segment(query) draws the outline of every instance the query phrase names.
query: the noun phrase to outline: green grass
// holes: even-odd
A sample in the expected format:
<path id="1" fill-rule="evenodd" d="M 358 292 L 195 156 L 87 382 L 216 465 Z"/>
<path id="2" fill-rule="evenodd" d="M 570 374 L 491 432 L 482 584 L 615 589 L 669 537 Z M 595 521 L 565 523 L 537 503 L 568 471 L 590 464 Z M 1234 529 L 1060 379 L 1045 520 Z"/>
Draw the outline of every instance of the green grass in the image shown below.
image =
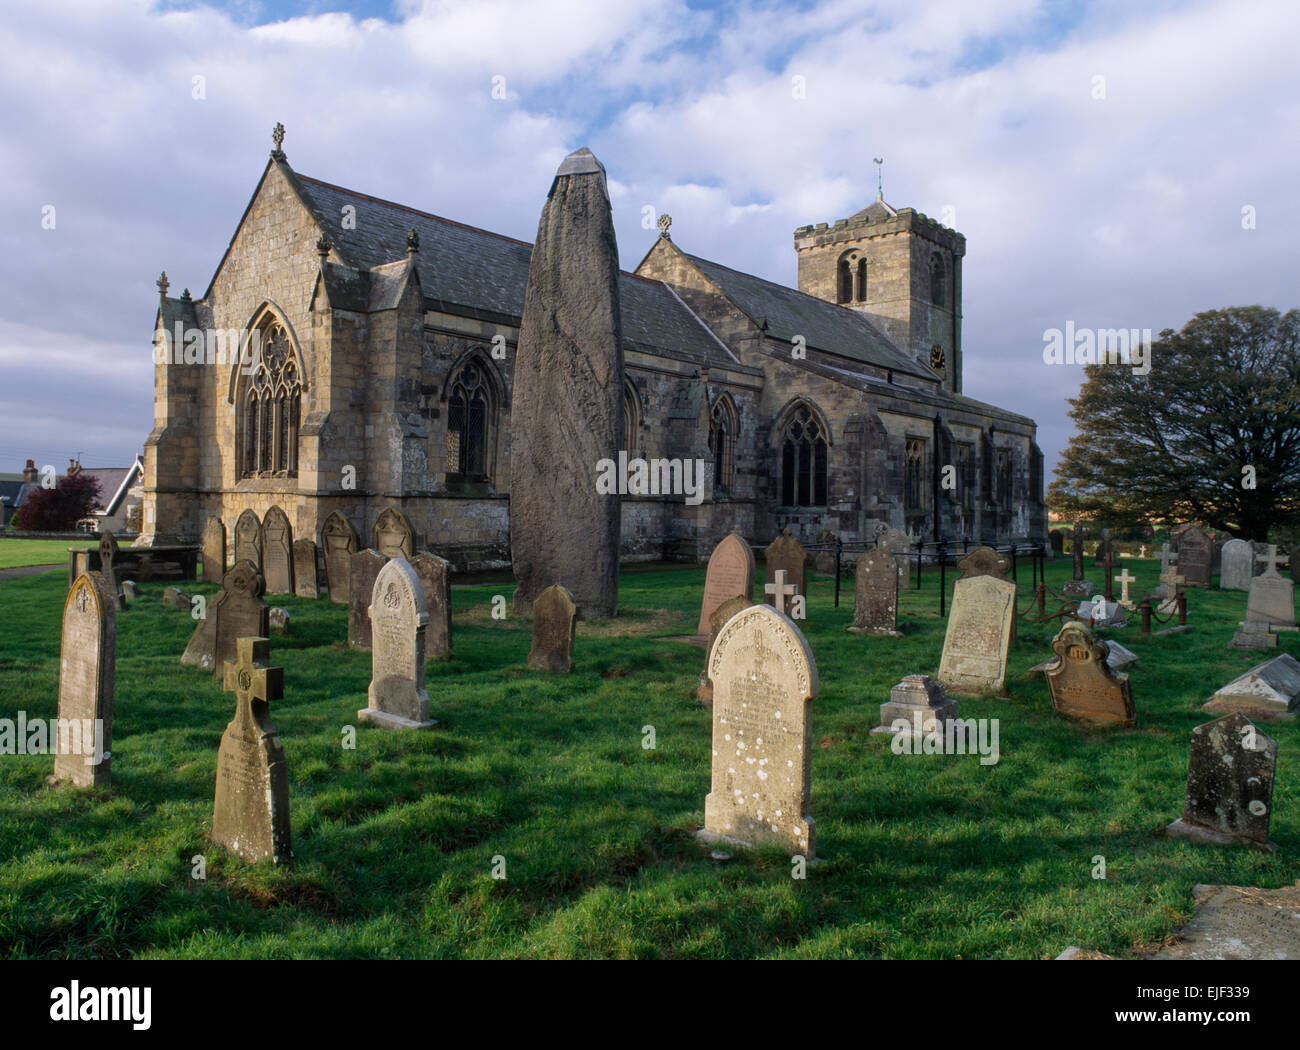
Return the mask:
<path id="1" fill-rule="evenodd" d="M 704 652 L 671 638 L 694 632 L 703 573 L 696 568 L 624 574 L 619 622 L 580 625 L 576 672 L 556 677 L 525 671 L 529 622 L 490 619 L 491 600 L 505 585 L 454 590 L 456 658 L 428 669 L 435 730 L 401 735 L 359 725 L 355 751 L 339 745 L 366 699 L 370 657 L 344 648 L 346 609 L 328 602 L 275 596 L 292 614 L 291 636 L 272 639 L 274 661 L 285 668 L 286 697 L 271 708 L 288 754 L 295 864 L 249 867 L 208 843 L 218 741 L 234 706 L 205 673 L 178 665 L 193 621 L 158 601 L 165 584 L 145 584 L 119 623 L 113 788 L 100 792 L 47 789 L 48 756 L 0 758 L 0 957 L 1051 957 L 1071 943 L 1122 956 L 1159 942 L 1190 915 L 1194 883 L 1289 884 L 1300 876 L 1295 727 L 1268 726 L 1280 749 L 1272 831 L 1279 856 L 1165 840 L 1161 829 L 1181 813 L 1190 728 L 1213 717 L 1197 709 L 1215 687 L 1257 660 L 1227 649 L 1245 594 L 1192 590 L 1189 633 L 1142 639 L 1136 627 L 1111 633 L 1142 658 L 1132 678 L 1140 723 L 1135 730 L 1085 728 L 1054 716 L 1045 684 L 1023 673 L 1046 656 L 1052 628 L 1021 625 L 1008 670 L 1009 700 L 960 701 L 962 717 L 999 717 L 1001 761 L 984 767 L 976 756 L 894 756 L 883 737 L 869 735 L 891 686 L 907 673 L 936 671 L 944 633 L 935 590 L 903 593 L 904 639 L 849 636 L 851 584 L 834 610 L 829 579 L 813 579 L 806 630 L 823 683 L 814 707 L 813 804 L 820 864 L 793 881 L 788 858 L 766 851 L 717 867 L 694 839 L 709 786 L 710 714 L 692 698 Z M 64 572 L 0 582 L 0 718 L 54 716 Z M 1159 563 L 1126 561 L 1146 589 L 1155 585 Z M 190 878 L 195 854 L 207 857 L 207 881 Z M 642 749 L 643 726 L 655 726 L 657 749 Z M 1096 854 L 1106 857 L 1107 879 L 1090 877 Z M 1068 560 L 1049 569 L 1055 586 L 1069 576 Z M 490 877 L 495 856 L 505 858 L 506 879 Z"/>
<path id="2" fill-rule="evenodd" d="M 0 569 L 41 565 L 67 564 L 68 559 L 68 547 L 73 546 L 94 547 L 98 542 L 96 537 L 89 536 L 83 541 L 41 539 L 0 539 Z"/>

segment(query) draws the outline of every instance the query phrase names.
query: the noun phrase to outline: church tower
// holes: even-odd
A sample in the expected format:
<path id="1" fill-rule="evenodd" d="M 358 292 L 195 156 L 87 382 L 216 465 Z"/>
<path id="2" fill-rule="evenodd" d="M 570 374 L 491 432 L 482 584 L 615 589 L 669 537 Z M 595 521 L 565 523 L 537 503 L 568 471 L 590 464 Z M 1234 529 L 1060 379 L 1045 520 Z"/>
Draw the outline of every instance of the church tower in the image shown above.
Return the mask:
<path id="1" fill-rule="evenodd" d="M 958 394 L 962 388 L 961 313 L 961 261 L 966 249 L 964 236 L 910 208 L 895 210 L 879 196 L 870 205 L 846 219 L 797 228 L 793 237 L 798 260 L 798 290 L 864 313 L 913 359 L 929 366 L 943 378 L 943 388 Z"/>

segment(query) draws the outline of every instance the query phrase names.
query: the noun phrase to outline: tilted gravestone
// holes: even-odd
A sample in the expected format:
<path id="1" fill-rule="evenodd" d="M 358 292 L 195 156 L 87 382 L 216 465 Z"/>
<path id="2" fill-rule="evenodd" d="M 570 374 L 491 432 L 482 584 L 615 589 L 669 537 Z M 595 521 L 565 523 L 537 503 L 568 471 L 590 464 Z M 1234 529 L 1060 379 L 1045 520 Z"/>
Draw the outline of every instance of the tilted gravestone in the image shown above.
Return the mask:
<path id="1" fill-rule="evenodd" d="M 449 577 L 453 567 L 448 561 L 429 552 L 420 552 L 410 562 L 421 583 L 428 618 L 425 635 L 426 653 L 428 659 L 440 659 L 452 655 L 452 630 L 450 588 Z"/>
<path id="2" fill-rule="evenodd" d="M 580 612 L 568 590 L 557 584 L 544 589 L 532 604 L 534 621 L 532 646 L 527 661 L 527 667 L 532 670 L 560 672 L 571 672 L 575 666 L 573 657 L 576 625 Z"/>
<path id="3" fill-rule="evenodd" d="M 977 695 L 986 691 L 1002 692 L 1005 680 L 1007 657 L 1015 611 L 1015 585 L 988 575 L 956 581 L 946 632 L 938 678 L 948 691 L 966 695 Z"/>
<path id="4" fill-rule="evenodd" d="M 915 738 L 933 734 L 943 736 L 949 723 L 957 718 L 958 710 L 957 701 L 948 697 L 940 683 L 925 675 L 914 674 L 905 677 L 891 689 L 889 701 L 880 706 L 881 723 L 870 731 L 874 733 L 909 733 Z"/>
<path id="5" fill-rule="evenodd" d="M 100 563 L 99 570 L 113 597 L 118 611 L 126 609 L 126 592 L 119 577 L 116 562 L 118 551 L 118 544 L 113 533 L 109 531 L 103 531 L 99 545 Z"/>
<path id="6" fill-rule="evenodd" d="M 267 637 L 269 633 L 269 609 L 263 600 L 264 584 L 263 579 L 249 561 L 236 561 L 223 580 L 222 590 L 207 607 L 207 616 L 215 619 L 215 644 L 213 654 L 213 674 L 220 678 L 225 664 L 238 658 L 238 639 L 248 637 Z"/>
<path id="7" fill-rule="evenodd" d="M 530 260 L 513 375 L 511 418 L 510 537 L 515 611 L 523 614 L 548 586 L 563 582 L 586 617 L 607 618 L 617 614 L 621 514 L 619 494 L 594 484 L 592 472 L 618 461 L 623 431 L 624 368 L 618 255 L 605 169 L 585 147 L 567 156 L 559 167 L 542 210 Z"/>
<path id="8" fill-rule="evenodd" d="M 223 522 L 218 517 L 208 517 L 204 524 L 201 541 L 202 581 L 220 584 L 226 570 L 226 534 Z"/>
<path id="9" fill-rule="evenodd" d="M 382 568 L 388 559 L 376 551 L 368 549 L 352 555 L 350 559 L 348 645 L 352 648 L 370 650 L 372 636 L 369 611 L 374 584 Z"/>
<path id="10" fill-rule="evenodd" d="M 1289 654 L 1283 654 L 1252 668 L 1216 691 L 1203 709 L 1230 713 L 1239 712 L 1251 718 L 1293 718 L 1300 707 L 1300 662 Z"/>
<path id="11" fill-rule="evenodd" d="M 791 535 L 791 530 L 787 528 L 765 550 L 765 567 L 766 583 L 773 583 L 776 571 L 785 570 L 787 583 L 796 588 L 795 594 L 806 595 L 806 570 L 807 554 L 798 540 Z M 773 599 L 769 597 L 764 599 L 768 605 L 774 604 Z"/>
<path id="12" fill-rule="evenodd" d="M 268 666 L 270 649 L 266 637 L 245 637 L 238 639 L 237 660 L 223 664 L 223 689 L 237 694 L 236 714 L 223 733 L 219 749 L 212 832 L 212 840 L 251 864 L 269 859 L 278 864 L 292 860 L 287 768 L 284 749 L 269 713 L 269 702 L 283 698 L 283 669 Z"/>
<path id="13" fill-rule="evenodd" d="M 314 599 L 319 598 L 319 585 L 317 547 L 314 541 L 307 539 L 294 540 L 292 551 L 293 562 L 294 593 L 299 597 Z"/>
<path id="14" fill-rule="evenodd" d="M 1251 543 L 1240 539 L 1230 539 L 1224 546 L 1221 554 L 1220 589 L 1248 591 L 1253 574 L 1254 553 Z"/>
<path id="15" fill-rule="evenodd" d="M 1066 623 L 1051 644 L 1057 659 L 1044 669 L 1054 707 L 1057 712 L 1068 717 L 1096 722 L 1115 723 L 1132 726 L 1136 721 L 1128 675 L 1113 672 L 1109 664 L 1110 650 L 1081 623 Z"/>
<path id="16" fill-rule="evenodd" d="M 710 623 L 713 612 L 726 601 L 738 596 L 752 599 L 755 576 L 755 561 L 751 548 L 741 535 L 733 532 L 718 543 L 711 554 L 708 563 L 700 616 L 697 628 L 697 635 L 704 636 L 710 633 Z"/>
<path id="17" fill-rule="evenodd" d="M 358 711 L 358 718 L 369 724 L 388 729 L 427 729 L 437 723 L 429 717 L 429 699 L 425 686 L 426 657 L 425 631 L 428 620 L 421 581 L 410 563 L 401 557 L 388 560 L 375 579 L 369 611 L 372 636 L 372 679 L 369 687 L 367 708 Z"/>
<path id="18" fill-rule="evenodd" d="M 894 528 L 884 528 L 877 537 L 876 548 L 886 550 L 894 556 L 898 569 L 900 590 L 912 589 L 914 585 L 910 569 L 911 542 L 906 533 Z"/>
<path id="19" fill-rule="evenodd" d="M 1178 550 L 1178 568 L 1188 584 L 1195 586 L 1209 586 L 1211 582 L 1211 574 L 1213 555 L 1213 541 L 1198 527 L 1193 526 L 1185 531 L 1180 540 Z"/>
<path id="20" fill-rule="evenodd" d="M 409 562 L 414 555 L 415 547 L 415 533 L 407 517 L 395 507 L 388 507 L 381 512 L 375 523 L 373 548 L 387 558 L 403 557 Z"/>
<path id="21" fill-rule="evenodd" d="M 266 594 L 294 594 L 294 578 L 292 554 L 293 541 L 291 525 L 285 512 L 277 505 L 268 509 L 262 520 L 262 574 L 266 584 Z"/>
<path id="22" fill-rule="evenodd" d="M 359 548 L 358 536 L 350 521 L 337 509 L 328 516 L 322 528 L 321 539 L 330 601 L 343 604 L 349 604 L 351 566 L 351 558 Z"/>
<path id="23" fill-rule="evenodd" d="M 710 618 L 710 632 L 705 651 L 706 655 L 705 664 L 700 675 L 697 697 L 708 707 L 712 707 L 713 697 L 712 681 L 709 679 L 708 656 L 721 629 L 730 618 L 743 609 L 750 607 L 753 603 L 749 597 L 738 596 L 724 602 L 716 608 Z"/>
<path id="24" fill-rule="evenodd" d="M 898 576 L 896 563 L 889 552 L 878 548 L 865 552 L 857 561 L 853 623 L 847 629 L 850 633 L 884 635 L 900 637 L 897 627 L 898 597 Z"/>
<path id="25" fill-rule="evenodd" d="M 249 561 L 260 575 L 262 568 L 262 537 L 261 522 L 255 511 L 246 508 L 238 517 L 234 531 L 234 545 L 233 558 L 234 562 Z"/>
<path id="26" fill-rule="evenodd" d="M 1240 713 L 1234 713 L 1192 729 L 1184 815 L 1165 828 L 1169 836 L 1200 843 L 1247 846 L 1273 853 L 1277 847 L 1268 839 L 1277 751 L 1277 744 Z"/>
<path id="27" fill-rule="evenodd" d="M 181 665 L 197 667 L 209 671 L 214 671 L 216 643 L 216 616 L 214 612 L 217 601 L 223 597 L 225 591 L 218 591 L 211 599 L 191 608 L 191 616 L 195 618 L 196 624 L 194 631 L 181 658 Z"/>
<path id="28" fill-rule="evenodd" d="M 770 606 L 760 604 L 741 610 L 723 626 L 709 655 L 709 676 L 714 685 L 711 787 L 705 802 L 705 823 L 698 835 L 701 840 L 747 846 L 776 843 L 809 861 L 815 858 L 815 823 L 810 814 L 811 702 L 819 692 L 817 669 L 810 647 L 793 621 Z"/>
<path id="29" fill-rule="evenodd" d="M 114 704 L 117 606 L 111 587 L 100 572 L 80 574 L 66 597 L 63 613 L 58 694 L 58 727 L 50 743 L 55 756 L 51 785 L 65 782 L 80 787 L 106 787 L 111 779 L 111 742 Z"/>

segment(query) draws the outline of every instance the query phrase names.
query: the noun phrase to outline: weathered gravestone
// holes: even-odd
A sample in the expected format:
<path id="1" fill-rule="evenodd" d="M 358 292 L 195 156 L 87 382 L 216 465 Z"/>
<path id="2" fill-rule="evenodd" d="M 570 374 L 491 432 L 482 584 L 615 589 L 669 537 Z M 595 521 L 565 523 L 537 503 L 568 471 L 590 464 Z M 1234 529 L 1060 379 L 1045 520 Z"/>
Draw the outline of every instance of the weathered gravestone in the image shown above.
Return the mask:
<path id="1" fill-rule="evenodd" d="M 1001 692 L 1004 687 L 1007 657 L 1015 610 L 1015 585 L 987 575 L 956 581 L 938 676 L 939 681 L 951 692 L 967 695 L 978 695 L 986 691 Z"/>
<path id="2" fill-rule="evenodd" d="M 181 658 L 182 665 L 192 666 L 211 671 L 214 667 L 216 643 L 216 618 L 213 608 L 224 592 L 219 590 L 211 600 L 191 609 L 191 614 L 197 621 L 194 631 Z"/>
<path id="3" fill-rule="evenodd" d="M 401 511 L 393 507 L 388 507 L 381 512 L 374 527 L 374 549 L 387 558 L 401 557 L 409 561 L 414 556 L 415 544 L 415 534 L 410 522 Z"/>
<path id="4" fill-rule="evenodd" d="M 948 697 L 940 683 L 925 675 L 908 675 L 891 689 L 890 700 L 880 706 L 880 724 L 870 731 L 874 733 L 908 733 L 917 738 L 929 735 L 944 736 L 948 723 L 956 719 L 958 714 L 958 702 Z"/>
<path id="5" fill-rule="evenodd" d="M 1103 596 L 1095 596 L 1087 602 L 1081 603 L 1075 613 L 1081 619 L 1090 621 L 1092 626 L 1106 628 L 1127 626 L 1127 613 L 1120 603 L 1108 600 Z"/>
<path id="6" fill-rule="evenodd" d="M 532 645 L 527 661 L 527 667 L 532 670 L 562 672 L 572 671 L 575 665 L 573 656 L 576 622 L 580 614 L 571 594 L 565 587 L 555 584 L 542 591 L 532 604 L 534 621 Z"/>
<path id="7" fill-rule="evenodd" d="M 961 571 L 960 579 L 968 579 L 980 576 L 990 576 L 1002 580 L 1009 580 L 1010 559 L 987 546 L 978 546 L 965 555 L 958 561 L 957 566 Z"/>
<path id="8" fill-rule="evenodd" d="M 1060 714 L 1076 719 L 1133 726 L 1136 722 L 1128 674 L 1114 673 L 1109 665 L 1110 651 L 1081 623 L 1066 623 L 1051 644 L 1057 659 L 1044 669 L 1054 708 Z"/>
<path id="9" fill-rule="evenodd" d="M 532 249 L 515 361 L 511 413 L 510 540 L 517 612 L 525 612 L 547 587 L 563 582 L 586 617 L 607 618 L 617 613 L 621 511 L 617 489 L 593 483 L 592 473 L 617 462 L 623 430 L 623 357 L 618 254 L 604 167 L 585 147 L 564 158 L 550 189 Z"/>
<path id="10" fill-rule="evenodd" d="M 266 584 L 266 594 L 294 594 L 294 578 L 292 554 L 292 529 L 287 516 L 277 504 L 268 509 L 262 520 L 262 574 Z"/>
<path id="11" fill-rule="evenodd" d="M 1268 839 L 1277 751 L 1277 744 L 1240 713 L 1234 713 L 1192 729 L 1184 815 L 1166 827 L 1168 836 L 1200 843 L 1224 845 L 1246 845 L 1271 853 L 1278 848 Z"/>
<path id="12" fill-rule="evenodd" d="M 1195 586 L 1210 586 L 1211 574 L 1213 555 L 1213 541 L 1198 527 L 1193 526 L 1183 533 L 1178 547 L 1178 568 L 1188 584 Z"/>
<path id="13" fill-rule="evenodd" d="M 1250 581 L 1246 615 L 1247 622 L 1265 623 L 1273 627 L 1295 628 L 1296 624 L 1294 591 L 1295 583 L 1278 572 L 1278 558 L 1275 545 L 1268 545 L 1265 553 L 1256 559 L 1265 566 L 1263 573 Z"/>
<path id="14" fill-rule="evenodd" d="M 348 604 L 350 592 L 351 558 L 360 547 L 356 531 L 346 517 L 336 510 L 328 516 L 322 528 L 321 537 L 329 596 L 330 600 L 337 603 Z"/>
<path id="15" fill-rule="evenodd" d="M 291 618 L 287 609 L 280 607 L 271 607 L 268 611 L 268 622 L 271 634 L 283 635 L 288 633 Z"/>
<path id="16" fill-rule="evenodd" d="M 319 588 L 317 547 L 315 542 L 309 539 L 294 540 L 292 549 L 293 562 L 294 593 L 300 597 L 315 599 L 319 597 Z"/>
<path id="17" fill-rule="evenodd" d="M 856 571 L 854 616 L 852 625 L 846 628 L 850 633 L 901 636 L 897 629 L 898 593 L 898 576 L 896 563 L 889 552 L 877 548 L 866 552 L 857 560 Z"/>
<path id="18" fill-rule="evenodd" d="M 701 841 L 753 846 L 773 841 L 810 861 L 815 858 L 815 828 L 809 812 L 811 740 L 811 702 L 819 692 L 816 664 L 808 644 L 793 621 L 768 605 L 755 605 L 736 613 L 722 628 L 709 655 L 709 676 L 714 685 L 711 789 L 705 800 L 705 823 L 698 835 Z"/>
<path id="19" fill-rule="evenodd" d="M 755 561 L 751 548 L 741 535 L 733 532 L 721 540 L 711 554 L 708 563 L 701 612 L 696 633 L 701 636 L 709 634 L 712 614 L 723 603 L 736 596 L 752 597 L 755 575 Z"/>
<path id="20" fill-rule="evenodd" d="M 401 557 L 388 560 L 375 579 L 369 611 L 372 636 L 372 680 L 369 688 L 367 708 L 358 711 L 359 720 L 387 729 L 427 729 L 437 723 L 429 717 L 429 699 L 425 686 L 426 657 L 425 631 L 428 620 L 422 585 L 416 571 Z"/>
<path id="21" fill-rule="evenodd" d="M 238 659 L 238 642 L 240 638 L 255 637 L 266 638 L 269 634 L 269 609 L 261 597 L 264 592 L 264 580 L 249 561 L 237 561 L 223 579 L 222 590 L 207 607 L 207 617 L 215 619 L 215 644 L 213 652 L 213 672 L 220 678 L 224 664 Z"/>
<path id="22" fill-rule="evenodd" d="M 707 643 L 705 665 L 700 675 L 697 697 L 708 707 L 712 708 L 713 696 L 713 686 L 709 675 L 708 657 L 722 628 L 729 619 L 743 609 L 750 607 L 753 603 L 747 596 L 737 596 L 724 602 L 714 610 L 710 618 L 710 632 Z"/>
<path id="23" fill-rule="evenodd" d="M 283 668 L 269 667 L 269 640 L 263 637 L 239 638 L 237 660 L 224 663 L 223 690 L 237 693 L 237 711 L 222 736 L 219 748 L 212 839 L 250 864 L 269 859 L 278 864 L 292 860 L 287 769 L 284 749 L 270 716 L 269 702 L 283 698 Z"/>
<path id="24" fill-rule="evenodd" d="M 1289 654 L 1283 654 L 1252 668 L 1216 691 L 1203 709 L 1224 712 L 1239 712 L 1251 718 L 1259 717 L 1271 719 L 1283 718 L 1292 719 L 1300 708 L 1300 662 Z"/>
<path id="25" fill-rule="evenodd" d="M 1224 545 L 1221 555 L 1220 589 L 1247 591 L 1253 576 L 1254 553 L 1250 543 L 1240 539 L 1231 539 Z"/>
<path id="26" fill-rule="evenodd" d="M 787 527 L 765 550 L 765 569 L 766 583 L 771 585 L 777 571 L 785 571 L 787 583 L 797 589 L 793 593 L 806 596 L 806 570 L 807 554 L 798 540 L 791 535 L 791 530 Z M 769 606 L 775 603 L 770 596 L 764 599 Z"/>
<path id="27" fill-rule="evenodd" d="M 99 545 L 100 563 L 100 572 L 114 599 L 118 611 L 126 609 L 126 593 L 119 578 L 116 563 L 118 545 L 114 534 L 109 531 L 103 531 Z"/>
<path id="28" fill-rule="evenodd" d="M 348 640 L 349 647 L 366 650 L 371 648 L 372 635 L 369 612 L 374 584 L 383 566 L 389 559 L 371 548 L 351 555 L 350 560 Z"/>
<path id="29" fill-rule="evenodd" d="M 879 534 L 876 541 L 876 548 L 885 550 L 893 555 L 898 568 L 900 590 L 912 589 L 913 583 L 910 567 L 911 542 L 906 533 L 893 528 L 885 528 Z"/>
<path id="30" fill-rule="evenodd" d="M 838 554 L 836 548 L 837 534 L 829 529 L 823 529 L 817 536 L 815 541 L 818 546 L 827 548 L 816 552 L 813 558 L 813 568 L 818 575 L 833 576 L 839 571 Z"/>
<path id="31" fill-rule="evenodd" d="M 202 579 L 206 582 L 220 583 L 226 570 L 226 534 L 223 522 L 218 517 L 207 517 L 204 524 L 201 541 Z"/>
<path id="32" fill-rule="evenodd" d="M 163 605 L 185 611 L 189 611 L 191 607 L 191 598 L 178 588 L 173 586 L 169 586 L 164 589 L 161 599 Z"/>
<path id="33" fill-rule="evenodd" d="M 1161 565 L 1160 582 L 1154 593 L 1157 598 L 1168 600 L 1176 595 L 1179 584 L 1186 581 L 1177 573 L 1178 554 L 1170 549 L 1169 543 L 1164 543 L 1159 554 Z M 1175 583 L 1175 576 L 1179 577 Z"/>
<path id="34" fill-rule="evenodd" d="M 58 730 L 50 744 L 55 756 L 51 785 L 65 782 L 80 787 L 104 787 L 110 783 L 112 722 L 114 704 L 117 606 L 113 592 L 101 572 L 80 574 L 66 597 L 63 613 L 58 694 Z"/>
<path id="35" fill-rule="evenodd" d="M 429 552 L 421 552 L 411 559 L 411 565 L 418 577 L 422 587 L 428 620 L 425 635 L 427 659 L 440 659 L 452 654 L 452 627 L 449 577 L 453 567 L 448 561 Z"/>
<path id="36" fill-rule="evenodd" d="M 233 558 L 234 562 L 249 561 L 260 575 L 262 568 L 262 537 L 261 522 L 254 510 L 246 509 L 238 516 L 234 531 L 234 545 Z"/>

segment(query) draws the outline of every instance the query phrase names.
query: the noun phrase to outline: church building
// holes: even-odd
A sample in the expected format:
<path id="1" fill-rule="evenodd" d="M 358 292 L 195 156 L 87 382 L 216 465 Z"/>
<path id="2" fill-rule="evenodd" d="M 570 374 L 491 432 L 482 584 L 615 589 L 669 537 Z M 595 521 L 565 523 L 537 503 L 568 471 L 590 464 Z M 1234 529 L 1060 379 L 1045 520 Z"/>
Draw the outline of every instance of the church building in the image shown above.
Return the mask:
<path id="1" fill-rule="evenodd" d="M 195 542 L 207 516 L 221 517 L 229 533 L 242 510 L 284 509 L 298 536 L 320 540 L 321 525 L 337 509 L 367 544 L 382 510 L 396 506 L 412 522 L 419 544 L 469 571 L 508 565 L 512 372 L 529 266 L 530 244 L 309 177 L 290 168 L 277 125 L 275 147 L 207 290 L 173 297 L 163 274 L 155 332 L 155 420 L 145 453 L 143 543 Z M 880 198 L 847 219 L 796 229 L 797 291 L 691 253 L 665 215 L 639 266 L 619 276 L 625 367 L 623 448 L 630 458 L 704 460 L 704 499 L 667 494 L 621 496 L 624 560 L 700 560 L 733 528 L 761 546 L 787 527 L 806 543 L 832 532 L 848 542 L 870 540 L 887 525 L 924 540 L 1004 541 L 1047 537 L 1042 464 L 1034 420 L 964 396 L 961 324 L 963 236 L 909 208 L 895 210 Z"/>

